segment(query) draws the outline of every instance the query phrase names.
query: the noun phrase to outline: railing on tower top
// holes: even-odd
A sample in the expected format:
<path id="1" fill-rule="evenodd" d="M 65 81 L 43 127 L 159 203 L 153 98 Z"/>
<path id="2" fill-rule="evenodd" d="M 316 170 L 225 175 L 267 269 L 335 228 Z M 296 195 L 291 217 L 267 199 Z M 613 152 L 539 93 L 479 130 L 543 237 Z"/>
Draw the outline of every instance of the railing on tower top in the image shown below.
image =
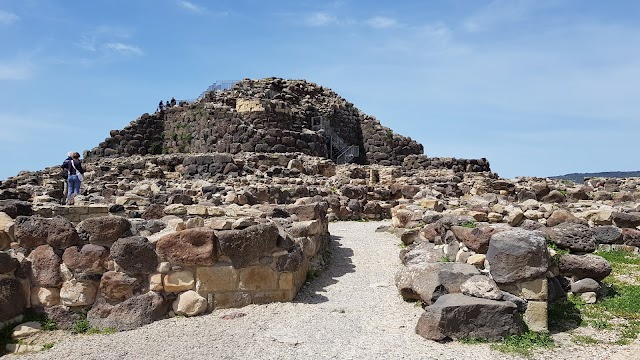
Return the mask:
<path id="1" fill-rule="evenodd" d="M 231 89 L 234 85 L 240 82 L 242 80 L 217 80 L 217 81 L 208 87 L 198 98 L 198 99 L 202 99 L 208 92 L 217 91 L 222 91 Z"/>

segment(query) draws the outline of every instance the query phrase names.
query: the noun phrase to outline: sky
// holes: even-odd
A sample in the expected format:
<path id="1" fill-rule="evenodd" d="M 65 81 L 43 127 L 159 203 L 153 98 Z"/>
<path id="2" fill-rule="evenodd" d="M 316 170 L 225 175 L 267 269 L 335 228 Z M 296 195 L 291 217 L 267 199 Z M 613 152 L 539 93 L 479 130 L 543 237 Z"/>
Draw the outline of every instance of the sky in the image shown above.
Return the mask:
<path id="1" fill-rule="evenodd" d="M 0 180 L 24 170 L 37 170 L 62 163 L 68 151 L 90 150 L 110 135 L 109 130 L 123 128 L 145 112 L 153 113 L 160 99 L 194 99 L 214 81 L 272 77 L 307 80 L 328 87 L 388 127 L 423 144 L 428 157 L 488 158 L 493 171 L 506 178 L 521 176 L 550 176 L 576 172 L 622 171 L 640 170 L 640 158 L 637 152 L 640 123 L 640 1 L 534 0 L 398 0 L 394 1 L 360 0 L 317 1 L 307 0 L 107 0 L 0 0 L 0 155 Z"/>

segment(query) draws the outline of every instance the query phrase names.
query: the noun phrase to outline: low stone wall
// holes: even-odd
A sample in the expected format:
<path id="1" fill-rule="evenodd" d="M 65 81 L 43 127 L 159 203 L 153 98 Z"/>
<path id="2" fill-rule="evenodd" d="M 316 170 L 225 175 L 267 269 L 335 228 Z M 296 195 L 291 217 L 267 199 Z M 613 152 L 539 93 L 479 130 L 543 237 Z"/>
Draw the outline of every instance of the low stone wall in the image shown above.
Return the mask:
<path id="1" fill-rule="evenodd" d="M 109 210 L 110 206 L 106 205 L 96 204 L 84 206 L 58 206 L 49 204 L 42 207 L 35 207 L 34 214 L 42 217 L 49 218 L 60 216 L 72 222 L 77 223 L 90 218 L 105 216 L 109 215 Z"/>
<path id="2" fill-rule="evenodd" d="M 0 242 L 0 321 L 10 320 L 29 308 L 44 312 L 58 323 L 60 328 L 69 328 L 84 312 L 92 326 L 99 328 L 113 327 L 120 330 L 128 330 L 168 316 L 180 315 L 193 316 L 214 309 L 292 300 L 305 280 L 309 268 L 322 262 L 321 255 L 328 245 L 329 239 L 326 203 L 311 203 L 278 208 L 254 217 L 189 217 L 186 221 L 176 216 L 166 216 L 160 219 L 128 219 L 114 215 L 88 218 L 75 225 L 60 215 L 49 218 L 38 216 L 18 216 L 15 220 L 0 212 L 1 237 L 7 236 L 11 242 Z"/>

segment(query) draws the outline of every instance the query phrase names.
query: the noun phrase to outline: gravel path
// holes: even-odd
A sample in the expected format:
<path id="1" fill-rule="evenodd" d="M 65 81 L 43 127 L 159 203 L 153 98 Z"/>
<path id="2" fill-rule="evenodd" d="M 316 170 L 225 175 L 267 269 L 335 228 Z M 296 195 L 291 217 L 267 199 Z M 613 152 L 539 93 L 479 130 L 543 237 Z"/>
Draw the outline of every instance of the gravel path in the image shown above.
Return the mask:
<path id="1" fill-rule="evenodd" d="M 386 233 L 375 233 L 375 229 L 385 222 L 341 222 L 330 224 L 330 231 L 333 236 L 331 262 L 329 268 L 310 284 L 302 288 L 295 302 L 248 306 L 240 309 L 217 310 L 208 315 L 191 318 L 174 318 L 160 321 L 136 330 L 108 335 L 73 336 L 57 343 L 52 350 L 16 357 L 20 359 L 155 359 L 162 358 L 191 359 L 437 359 L 510 359 L 514 357 L 490 350 L 488 345 L 466 345 L 455 343 L 442 344 L 425 340 L 414 333 L 414 328 L 422 310 L 412 304 L 402 301 L 394 285 L 394 274 L 401 265 L 398 259 L 398 239 Z M 570 349 L 562 349 L 536 356 L 540 358 L 569 359 L 606 359 L 616 351 L 627 350 L 620 347 L 577 347 Z M 247 315 L 228 320 L 220 317 L 240 313 Z"/>

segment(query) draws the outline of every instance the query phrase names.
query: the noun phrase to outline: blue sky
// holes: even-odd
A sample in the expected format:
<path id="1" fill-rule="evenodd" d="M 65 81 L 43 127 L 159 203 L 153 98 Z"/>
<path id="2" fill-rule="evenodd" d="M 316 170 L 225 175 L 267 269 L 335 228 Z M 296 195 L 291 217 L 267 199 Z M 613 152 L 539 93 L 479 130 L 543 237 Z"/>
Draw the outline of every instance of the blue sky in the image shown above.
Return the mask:
<path id="1" fill-rule="evenodd" d="M 24 170 L 36 170 L 61 163 L 67 151 L 91 149 L 108 136 L 110 129 L 120 129 L 145 112 L 154 112 L 159 99 L 193 99 L 216 80 L 271 77 L 303 78 L 332 89 L 366 113 L 377 117 L 383 124 L 424 144 L 426 155 L 490 159 L 493 170 L 503 177 L 556 175 L 574 172 L 640 170 L 636 147 L 640 126 L 640 1 L 536 0 L 363 1 L 159 0 L 60 1 L 47 0 L 0 0 L 0 151 L 5 157 L 0 168 L 0 180 Z"/>

